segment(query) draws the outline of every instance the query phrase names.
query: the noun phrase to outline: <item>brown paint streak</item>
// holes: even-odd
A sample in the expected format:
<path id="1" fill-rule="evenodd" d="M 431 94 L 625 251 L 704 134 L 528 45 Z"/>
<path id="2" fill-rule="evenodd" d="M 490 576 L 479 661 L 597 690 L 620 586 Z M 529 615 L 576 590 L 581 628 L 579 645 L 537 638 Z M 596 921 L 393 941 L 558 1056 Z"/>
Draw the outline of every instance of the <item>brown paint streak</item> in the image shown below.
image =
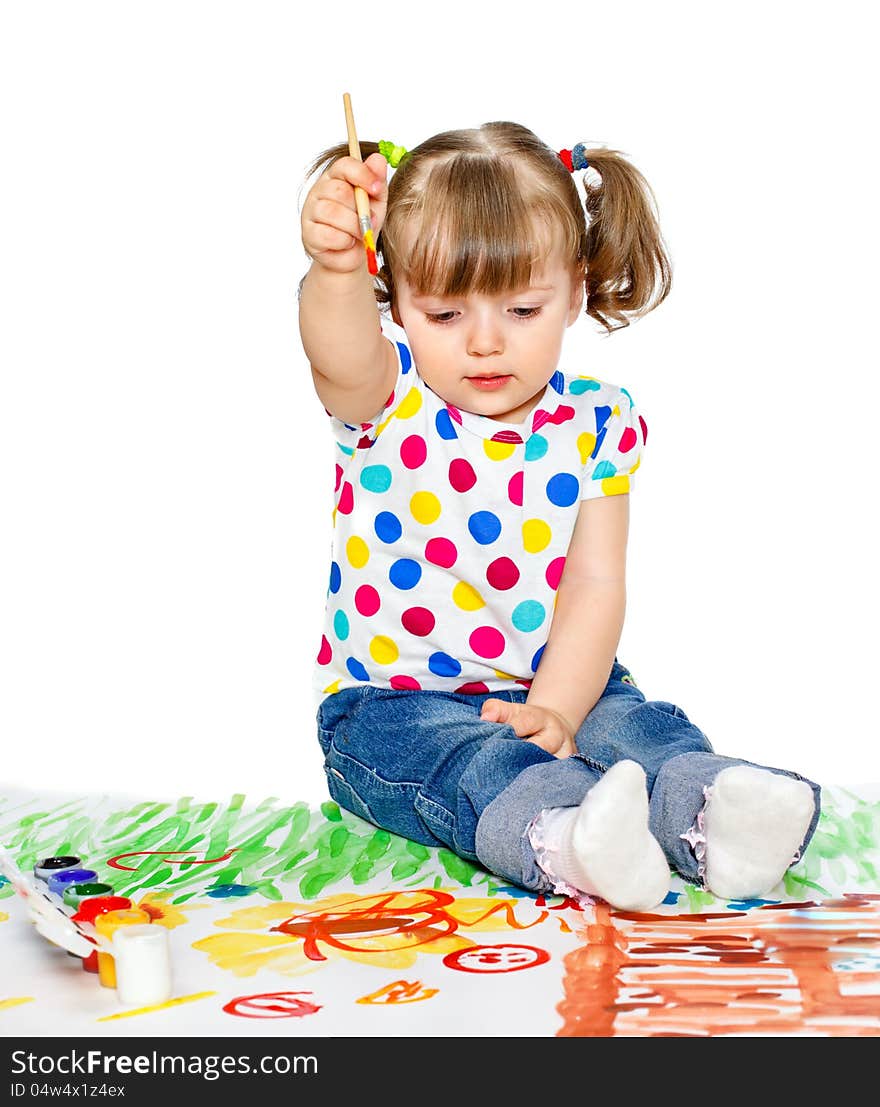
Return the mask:
<path id="1" fill-rule="evenodd" d="M 585 912 L 586 927 L 579 932 L 586 944 L 565 957 L 565 998 L 557 1008 L 564 1021 L 558 1036 L 703 1036 L 733 1034 L 810 1035 L 859 1037 L 880 1036 L 880 972 L 834 968 L 841 962 L 880 951 L 880 896 L 854 894 L 830 901 L 769 905 L 751 911 L 706 915 L 670 915 L 618 912 L 601 903 Z"/>

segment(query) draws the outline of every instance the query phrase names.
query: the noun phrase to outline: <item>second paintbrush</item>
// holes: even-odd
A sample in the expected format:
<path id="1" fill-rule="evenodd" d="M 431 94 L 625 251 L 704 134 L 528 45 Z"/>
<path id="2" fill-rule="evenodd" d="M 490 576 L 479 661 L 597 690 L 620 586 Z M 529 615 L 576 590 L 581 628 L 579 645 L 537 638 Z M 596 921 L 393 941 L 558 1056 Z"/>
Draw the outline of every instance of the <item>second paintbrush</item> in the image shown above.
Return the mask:
<path id="1" fill-rule="evenodd" d="M 370 214 L 369 197 L 363 188 L 355 186 L 355 198 L 360 228 L 363 238 L 366 253 L 368 270 L 371 275 L 378 275 L 378 268 L 374 236 Z M 357 139 L 350 97 L 349 93 L 344 93 L 343 98 L 346 120 L 350 156 L 362 161 L 359 144 Z"/>

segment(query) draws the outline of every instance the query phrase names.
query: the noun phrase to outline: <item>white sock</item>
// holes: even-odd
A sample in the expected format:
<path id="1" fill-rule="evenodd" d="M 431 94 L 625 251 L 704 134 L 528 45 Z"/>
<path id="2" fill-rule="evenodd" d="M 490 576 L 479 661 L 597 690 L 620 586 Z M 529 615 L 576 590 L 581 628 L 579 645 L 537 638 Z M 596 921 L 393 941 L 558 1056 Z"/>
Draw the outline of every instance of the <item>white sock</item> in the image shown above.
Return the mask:
<path id="1" fill-rule="evenodd" d="M 648 801 L 644 770 L 636 762 L 625 760 L 613 765 L 590 790 L 579 807 L 549 809 L 541 814 L 535 838 L 530 834 L 532 845 L 544 847 L 537 854 L 539 864 L 551 879 L 559 879 L 590 895 L 595 895 L 622 910 L 648 910 L 663 901 L 670 887 L 670 870 L 662 849 L 648 829 Z"/>
<path id="2" fill-rule="evenodd" d="M 720 898 L 735 899 L 759 898 L 772 891 L 781 880 L 803 840 L 814 813 L 815 806 L 812 789 L 806 782 L 748 765 L 737 765 L 723 770 L 715 779 L 704 813 L 703 829 L 706 844 L 705 865 L 705 883 L 707 888 Z"/>

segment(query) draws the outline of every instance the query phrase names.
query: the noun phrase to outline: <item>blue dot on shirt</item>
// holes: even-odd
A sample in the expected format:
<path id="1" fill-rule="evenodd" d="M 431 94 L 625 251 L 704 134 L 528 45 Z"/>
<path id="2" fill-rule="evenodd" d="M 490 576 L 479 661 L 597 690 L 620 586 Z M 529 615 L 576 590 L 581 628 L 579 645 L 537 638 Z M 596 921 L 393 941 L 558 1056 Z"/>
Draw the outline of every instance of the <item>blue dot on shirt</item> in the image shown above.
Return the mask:
<path id="1" fill-rule="evenodd" d="M 350 630 L 349 620 L 344 611 L 338 610 L 334 617 L 333 623 L 336 636 L 340 641 L 344 641 L 349 636 Z"/>
<path id="2" fill-rule="evenodd" d="M 546 646 L 546 643 L 537 650 L 532 659 L 531 664 L 532 671 L 536 672 L 538 668 L 544 651 Z"/>
<path id="3" fill-rule="evenodd" d="M 552 388 L 559 394 L 564 394 L 565 390 L 565 381 L 564 374 L 560 371 L 556 370 L 554 373 L 549 383 Z"/>
<path id="4" fill-rule="evenodd" d="M 400 342 L 396 342 L 397 347 L 401 363 L 402 373 L 405 374 L 409 372 L 412 363 L 410 351 L 406 345 Z"/>
<path id="5" fill-rule="evenodd" d="M 579 495 L 580 485 L 579 479 L 573 474 L 561 472 L 555 475 L 547 482 L 546 493 L 549 500 L 556 506 L 565 507 L 569 506 L 577 501 Z"/>
<path id="6" fill-rule="evenodd" d="M 431 672 L 438 676 L 449 676 L 453 677 L 458 676 L 461 672 L 462 666 L 456 659 L 445 653 L 439 651 L 432 654 L 428 660 L 428 667 Z"/>
<path id="7" fill-rule="evenodd" d="M 365 467 L 361 473 L 360 482 L 365 489 L 376 493 L 384 493 L 390 488 L 392 481 L 392 474 L 390 468 L 382 463 Z"/>
<path id="8" fill-rule="evenodd" d="M 526 443 L 524 458 L 528 461 L 538 460 L 546 454 L 548 447 L 548 441 L 542 434 L 534 433 L 529 438 Z"/>
<path id="9" fill-rule="evenodd" d="M 458 437 L 452 420 L 447 409 L 444 408 L 438 411 L 435 418 L 435 425 L 438 433 L 441 439 L 449 440 L 453 440 Z"/>
<path id="10" fill-rule="evenodd" d="M 601 384 L 595 380 L 576 379 L 572 381 L 569 387 L 570 394 L 580 395 L 588 391 L 598 390 Z"/>
<path id="11" fill-rule="evenodd" d="M 500 534 L 502 528 L 500 520 L 492 511 L 479 511 L 474 513 L 469 517 L 468 526 L 470 533 L 478 543 L 486 545 L 496 541 Z"/>
<path id="12" fill-rule="evenodd" d="M 533 600 L 526 600 L 518 604 L 514 610 L 511 617 L 515 627 L 522 632 L 529 632 L 538 628 L 544 621 L 546 614 L 545 608 L 540 602 Z"/>
<path id="13" fill-rule="evenodd" d="M 405 590 L 413 588 L 420 580 L 422 573 L 419 563 L 411 559 L 402 558 L 394 562 L 389 571 L 389 579 L 398 589 Z"/>
<path id="14" fill-rule="evenodd" d="M 334 594 L 339 591 L 341 584 L 341 571 L 338 564 L 335 560 L 331 562 L 329 586 L 329 592 Z"/>
<path id="15" fill-rule="evenodd" d="M 358 681 L 365 682 L 369 682 L 369 674 L 361 662 L 353 657 L 349 657 L 346 661 L 346 667 L 351 675 Z"/>
<path id="16" fill-rule="evenodd" d="M 375 533 L 380 540 L 386 543 L 392 543 L 398 540 L 402 533 L 402 526 L 397 516 L 390 512 L 383 511 L 376 516 L 374 524 Z"/>

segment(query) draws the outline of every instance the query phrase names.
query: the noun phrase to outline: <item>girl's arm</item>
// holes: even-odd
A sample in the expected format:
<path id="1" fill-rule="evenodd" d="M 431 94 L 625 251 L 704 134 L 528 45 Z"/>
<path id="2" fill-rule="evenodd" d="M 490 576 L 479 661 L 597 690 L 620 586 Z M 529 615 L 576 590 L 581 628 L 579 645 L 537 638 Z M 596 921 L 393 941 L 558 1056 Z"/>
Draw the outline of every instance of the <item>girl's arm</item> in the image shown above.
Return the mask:
<path id="1" fill-rule="evenodd" d="M 391 343 L 382 336 L 372 280 L 367 270 L 354 195 L 355 185 L 364 188 L 373 200 L 371 214 L 376 234 L 382 226 L 387 200 L 387 162 L 377 153 L 363 162 L 347 156 L 337 159 L 315 184 L 306 198 L 301 219 L 303 247 L 313 262 L 300 288 L 299 321 L 302 343 L 312 369 L 314 385 L 326 409 L 348 424 L 368 420 L 381 408 L 396 380 L 396 357 Z"/>
<path id="2" fill-rule="evenodd" d="M 629 494 L 619 494 L 582 501 L 558 590 L 555 610 L 547 643 L 525 703 L 553 709 L 567 721 L 574 735 L 600 698 L 607 684 L 624 624 L 626 603 L 625 577 L 629 519 Z"/>

